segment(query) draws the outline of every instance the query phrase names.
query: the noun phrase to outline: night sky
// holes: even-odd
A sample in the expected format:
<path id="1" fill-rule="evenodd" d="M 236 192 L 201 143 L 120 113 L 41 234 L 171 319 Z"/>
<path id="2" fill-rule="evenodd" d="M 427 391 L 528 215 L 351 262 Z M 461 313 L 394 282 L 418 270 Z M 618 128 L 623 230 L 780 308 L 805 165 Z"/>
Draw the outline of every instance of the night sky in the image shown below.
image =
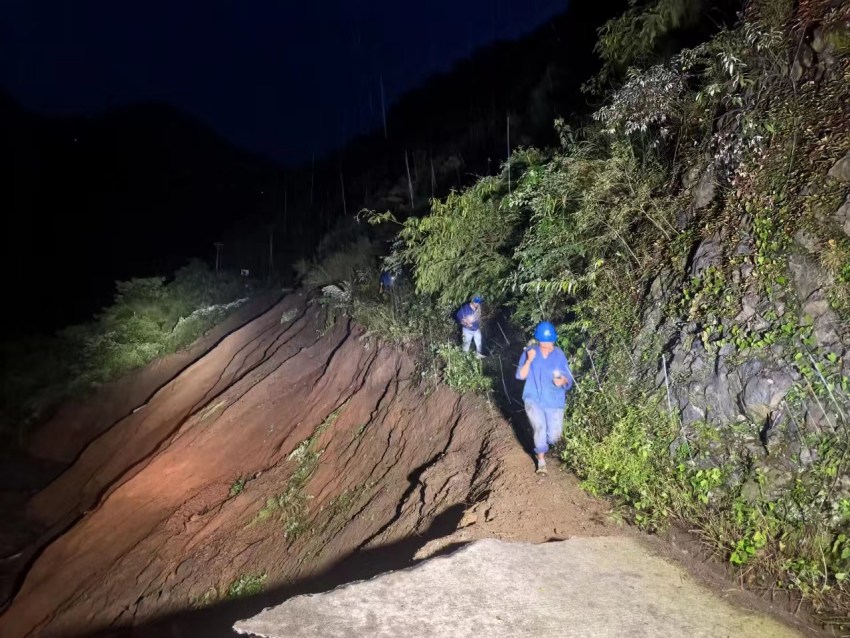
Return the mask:
<path id="1" fill-rule="evenodd" d="M 319 157 L 356 135 L 381 126 L 381 77 L 387 107 L 399 96 L 491 41 L 522 36 L 566 8 L 569 0 L 237 0 L 116 2 L 112 0 L 4 0 L 0 5 L 0 90 L 6 90 L 25 107 L 49 114 L 94 113 L 111 106 L 143 101 L 168 102 L 201 119 L 231 142 L 284 163 L 307 163 L 314 152 Z"/>

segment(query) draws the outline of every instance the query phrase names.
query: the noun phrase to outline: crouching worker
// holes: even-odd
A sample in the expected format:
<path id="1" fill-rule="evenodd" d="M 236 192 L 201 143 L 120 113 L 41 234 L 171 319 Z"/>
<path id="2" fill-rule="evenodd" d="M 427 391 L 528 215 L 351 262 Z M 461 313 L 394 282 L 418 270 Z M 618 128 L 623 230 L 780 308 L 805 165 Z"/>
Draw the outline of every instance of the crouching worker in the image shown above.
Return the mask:
<path id="1" fill-rule="evenodd" d="M 396 276 L 388 271 L 383 271 L 380 276 L 380 289 L 381 293 L 387 293 L 391 292 L 395 285 L 396 280 Z"/>
<path id="2" fill-rule="evenodd" d="M 481 308 L 482 298 L 477 295 L 472 298 L 470 302 L 462 305 L 456 314 L 456 317 L 462 328 L 462 348 L 464 352 L 468 352 L 473 341 L 479 358 L 483 358 L 482 349 L 482 337 L 480 328 L 481 316 Z"/>
<path id="3" fill-rule="evenodd" d="M 525 349 L 520 359 L 516 374 L 516 378 L 524 381 L 523 399 L 526 413 L 532 428 L 537 467 L 536 472 L 542 474 L 546 474 L 546 464 L 544 456 L 560 438 L 562 433 L 566 391 L 572 388 L 574 381 L 565 353 L 554 345 L 557 338 L 555 327 L 550 322 L 541 322 L 536 326 L 534 337 L 538 343 Z"/>

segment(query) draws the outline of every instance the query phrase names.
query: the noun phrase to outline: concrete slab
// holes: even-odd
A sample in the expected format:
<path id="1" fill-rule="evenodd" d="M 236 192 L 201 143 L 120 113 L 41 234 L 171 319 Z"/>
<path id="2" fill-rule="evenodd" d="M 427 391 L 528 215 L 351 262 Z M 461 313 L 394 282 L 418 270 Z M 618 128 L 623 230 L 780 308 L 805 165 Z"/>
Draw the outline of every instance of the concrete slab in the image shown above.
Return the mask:
<path id="1" fill-rule="evenodd" d="M 432 638 L 436 636 L 504 638 L 627 637 L 783 638 L 800 635 L 769 617 L 739 609 L 694 581 L 681 568 L 651 554 L 634 539 L 623 537 L 580 538 L 537 545 L 489 540 L 477 541 L 451 555 L 428 560 L 411 569 L 388 573 L 367 581 L 349 584 L 327 593 L 296 597 L 233 626 L 238 633 L 270 638 Z"/>

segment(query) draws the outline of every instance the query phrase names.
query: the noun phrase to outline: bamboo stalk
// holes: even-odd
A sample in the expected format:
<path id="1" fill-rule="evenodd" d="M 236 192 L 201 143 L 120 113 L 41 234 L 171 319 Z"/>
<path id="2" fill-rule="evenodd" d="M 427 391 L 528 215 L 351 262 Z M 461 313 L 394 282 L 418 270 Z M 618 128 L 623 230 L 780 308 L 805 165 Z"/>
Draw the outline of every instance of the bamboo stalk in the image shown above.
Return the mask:
<path id="1" fill-rule="evenodd" d="M 405 162 L 407 170 L 407 174 L 409 186 L 410 204 L 411 210 L 415 209 L 414 208 L 414 203 L 413 188 L 410 169 L 408 157 L 408 152 L 409 151 L 405 150 Z"/>

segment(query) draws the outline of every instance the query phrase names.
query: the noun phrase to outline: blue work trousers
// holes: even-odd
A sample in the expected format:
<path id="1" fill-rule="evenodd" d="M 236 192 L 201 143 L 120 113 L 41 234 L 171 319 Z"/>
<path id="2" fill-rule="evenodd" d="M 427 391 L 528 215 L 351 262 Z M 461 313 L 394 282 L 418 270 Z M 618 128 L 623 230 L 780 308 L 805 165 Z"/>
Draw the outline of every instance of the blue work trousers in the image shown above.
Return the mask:
<path id="1" fill-rule="evenodd" d="M 472 344 L 474 342 L 476 350 L 478 354 L 482 354 L 482 337 L 480 329 L 474 330 L 464 327 L 463 326 L 462 331 L 463 352 L 469 351 Z"/>
<path id="2" fill-rule="evenodd" d="M 524 403 L 526 413 L 532 428 L 535 454 L 547 453 L 550 446 L 554 445 L 561 437 L 563 426 L 564 408 L 543 408 L 534 401 L 526 399 Z"/>

